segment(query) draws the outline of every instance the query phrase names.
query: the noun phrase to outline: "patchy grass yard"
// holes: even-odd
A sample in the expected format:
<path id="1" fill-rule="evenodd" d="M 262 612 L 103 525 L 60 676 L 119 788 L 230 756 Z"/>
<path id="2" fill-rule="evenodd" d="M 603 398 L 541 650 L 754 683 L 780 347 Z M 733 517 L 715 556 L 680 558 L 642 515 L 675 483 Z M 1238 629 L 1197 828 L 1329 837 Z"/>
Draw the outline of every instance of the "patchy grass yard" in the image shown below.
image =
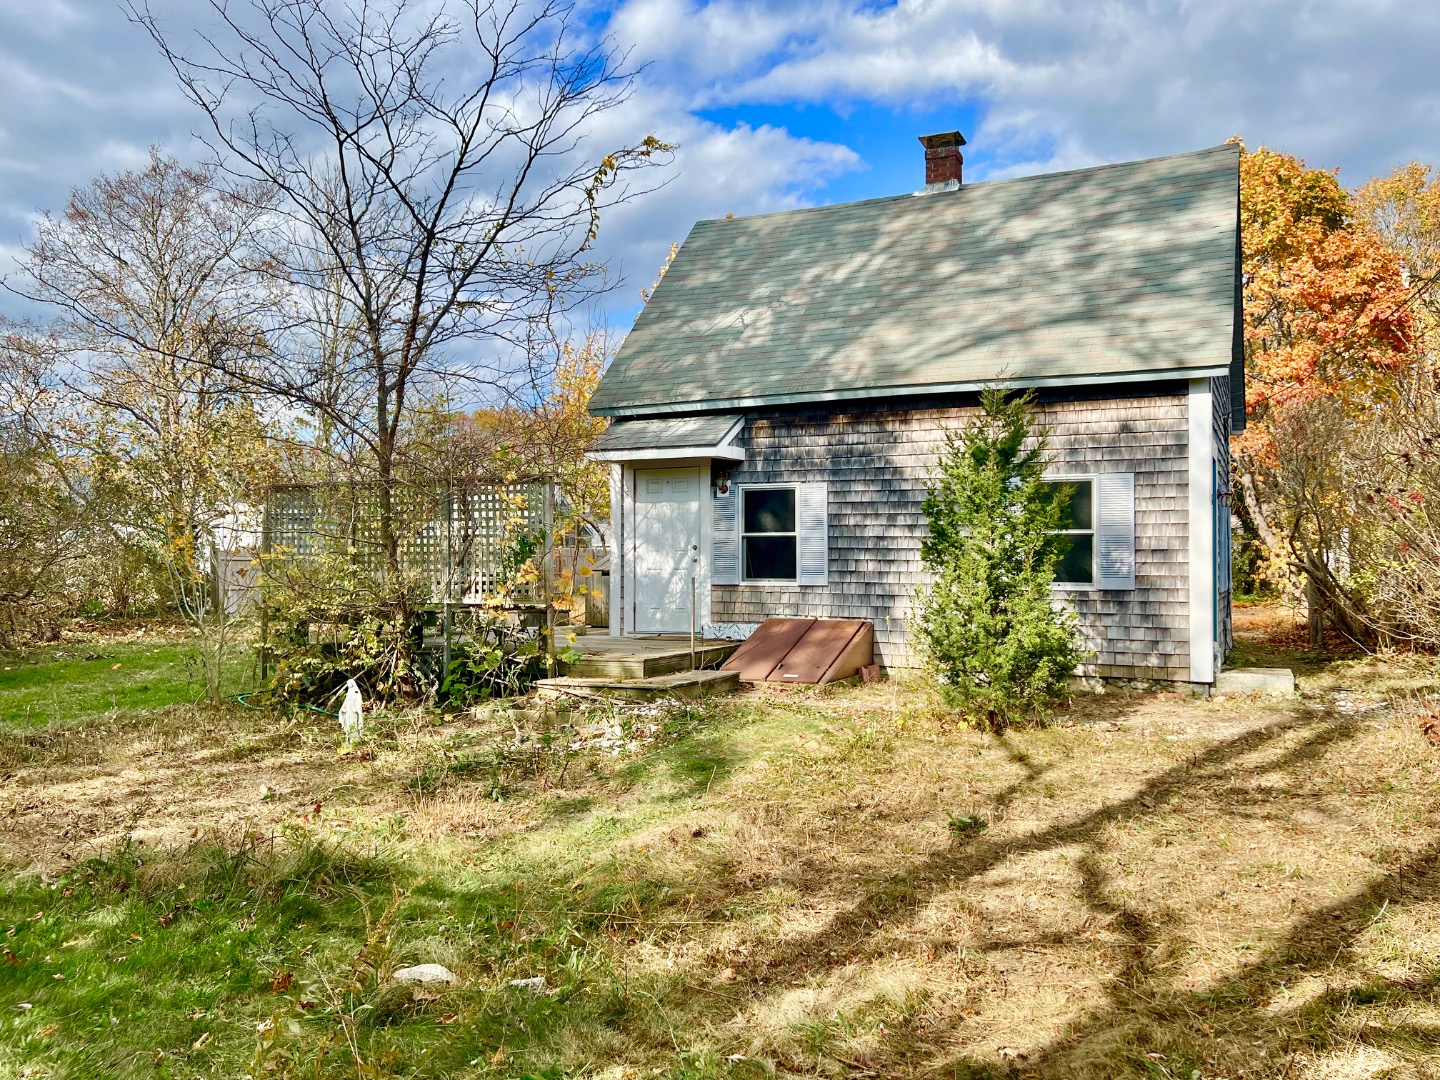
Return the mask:
<path id="1" fill-rule="evenodd" d="M 1353 656 L 1307 658 L 1299 701 L 1189 700 L 1166 694 L 1114 693 L 1078 701 L 1056 727 L 993 738 L 955 725 L 916 684 L 745 694 L 717 704 L 549 720 L 511 713 L 373 716 L 370 742 L 343 754 L 329 719 L 193 706 L 195 686 L 159 695 L 169 642 L 106 661 L 105 686 L 65 690 L 87 650 L 115 652 L 112 643 L 67 642 L 0 684 L 0 858 L 9 869 L 0 887 L 0 1077 L 652 1077 L 838 1076 L 1235 1078 L 1440 1076 L 1440 759 L 1413 721 L 1437 680 L 1429 663 Z M 463 984 L 421 993 L 388 980 L 397 966 L 442 962 Z M 1247 663 L 1273 657 L 1274 616 L 1250 612 Z M 543 992 L 509 983 L 540 976 Z"/>

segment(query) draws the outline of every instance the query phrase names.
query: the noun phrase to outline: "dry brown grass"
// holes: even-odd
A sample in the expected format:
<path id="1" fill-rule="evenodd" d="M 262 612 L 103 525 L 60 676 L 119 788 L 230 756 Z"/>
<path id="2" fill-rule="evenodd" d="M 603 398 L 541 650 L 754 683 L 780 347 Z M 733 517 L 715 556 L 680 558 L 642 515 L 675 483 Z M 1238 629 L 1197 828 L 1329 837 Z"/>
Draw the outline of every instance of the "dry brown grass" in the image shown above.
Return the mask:
<path id="1" fill-rule="evenodd" d="M 17 767 L 7 785 L 2 853 L 13 864 L 53 869 L 84 844 L 104 845 L 125 831 L 161 843 L 200 830 L 273 829 L 311 813 L 317 801 L 348 830 L 387 830 L 436 867 L 543 866 L 574 877 L 578 896 L 598 881 L 654 882 L 650 900 L 610 919 L 604 946 L 621 978 L 654 996 L 654 1029 L 575 1033 L 566 1055 L 590 1076 L 644 1076 L 683 1045 L 721 1071 L 743 1058 L 784 1076 L 1284 1077 L 1440 1077 L 1440 756 L 1416 724 L 1433 671 L 1427 662 L 1356 658 L 1314 667 L 1301 700 L 1186 700 L 1174 695 L 1113 693 L 1078 701 L 1056 727 L 988 737 L 955 724 L 920 687 L 891 684 L 826 691 L 748 694 L 710 710 L 705 725 L 675 741 L 628 754 L 584 753 L 521 778 L 496 802 L 490 778 L 455 772 L 436 785 L 415 784 L 468 728 L 397 724 L 371 755 L 341 755 L 321 723 L 262 730 L 249 713 L 204 721 L 179 712 Z M 986 824 L 963 831 L 949 826 L 956 815 Z"/>

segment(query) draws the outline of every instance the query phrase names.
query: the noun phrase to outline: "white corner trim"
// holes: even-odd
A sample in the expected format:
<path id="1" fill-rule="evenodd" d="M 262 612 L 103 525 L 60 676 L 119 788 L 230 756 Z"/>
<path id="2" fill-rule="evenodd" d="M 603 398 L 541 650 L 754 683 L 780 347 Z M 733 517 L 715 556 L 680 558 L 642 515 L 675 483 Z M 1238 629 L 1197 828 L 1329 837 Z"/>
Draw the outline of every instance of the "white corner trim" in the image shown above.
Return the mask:
<path id="1" fill-rule="evenodd" d="M 611 549 L 611 572 L 609 590 L 609 622 L 608 633 L 622 637 L 626 629 L 624 617 L 624 602 L 627 594 L 626 583 L 626 571 L 628 564 L 625 554 L 628 535 L 624 505 L 626 488 L 623 465 L 616 463 L 610 466 Z"/>
<path id="2" fill-rule="evenodd" d="M 1188 401 L 1188 545 L 1190 682 L 1213 684 L 1215 672 L 1215 629 L 1214 530 L 1212 519 L 1213 434 L 1212 382 L 1208 377 L 1189 380 Z"/>
<path id="3" fill-rule="evenodd" d="M 713 531 L 713 502 L 711 496 L 715 471 L 713 462 L 707 461 L 700 464 L 699 558 L 695 565 L 697 605 L 696 618 L 697 629 L 703 634 L 703 627 L 711 622 L 711 539 Z"/>

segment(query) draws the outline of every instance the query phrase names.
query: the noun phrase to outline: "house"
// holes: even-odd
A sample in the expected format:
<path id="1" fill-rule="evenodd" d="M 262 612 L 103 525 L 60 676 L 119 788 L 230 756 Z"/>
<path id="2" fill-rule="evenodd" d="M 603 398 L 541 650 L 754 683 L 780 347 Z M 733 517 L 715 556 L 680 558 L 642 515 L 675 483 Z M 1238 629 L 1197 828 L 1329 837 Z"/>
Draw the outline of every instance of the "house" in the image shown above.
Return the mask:
<path id="1" fill-rule="evenodd" d="M 890 666 L 911 663 L 905 623 L 920 574 L 921 501 L 944 434 L 974 416 L 981 387 L 1033 387 L 1050 437 L 1052 476 L 1075 483 L 1074 540 L 1054 589 L 1057 601 L 1073 607 L 1090 648 L 1089 675 L 1211 684 L 1231 644 L 1229 437 L 1244 425 L 1240 287 L 1238 147 L 1231 145 L 1151 160 L 977 184 L 962 184 L 961 134 L 923 137 L 926 185 L 912 194 L 696 224 L 593 395 L 591 411 L 614 420 L 591 456 L 612 463 L 613 550 L 611 634 L 689 633 L 742 639 L 768 616 L 840 617 L 873 620 L 878 660 Z"/>

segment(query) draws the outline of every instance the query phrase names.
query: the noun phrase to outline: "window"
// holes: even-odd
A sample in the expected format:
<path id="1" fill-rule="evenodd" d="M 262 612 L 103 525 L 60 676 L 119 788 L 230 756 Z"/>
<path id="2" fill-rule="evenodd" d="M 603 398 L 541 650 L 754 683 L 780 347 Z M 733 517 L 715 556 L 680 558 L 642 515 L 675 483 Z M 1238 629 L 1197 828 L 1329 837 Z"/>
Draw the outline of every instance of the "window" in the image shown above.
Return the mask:
<path id="1" fill-rule="evenodd" d="M 829 552 L 827 483 L 815 481 L 790 484 L 718 485 L 712 488 L 712 542 L 710 564 L 712 585 L 738 585 L 743 582 L 792 584 L 807 587 L 827 586 Z"/>
<path id="2" fill-rule="evenodd" d="M 741 492 L 743 578 L 747 581 L 784 581 L 793 582 L 797 580 L 797 563 L 796 492 L 795 488 L 746 487 Z"/>
<path id="3" fill-rule="evenodd" d="M 1091 585 L 1095 584 L 1095 541 L 1094 480 L 1090 478 L 1075 478 L 1047 482 L 1058 497 L 1068 489 L 1063 506 L 1062 527 L 1058 532 L 1069 540 L 1057 567 L 1055 582 L 1064 584 Z"/>

